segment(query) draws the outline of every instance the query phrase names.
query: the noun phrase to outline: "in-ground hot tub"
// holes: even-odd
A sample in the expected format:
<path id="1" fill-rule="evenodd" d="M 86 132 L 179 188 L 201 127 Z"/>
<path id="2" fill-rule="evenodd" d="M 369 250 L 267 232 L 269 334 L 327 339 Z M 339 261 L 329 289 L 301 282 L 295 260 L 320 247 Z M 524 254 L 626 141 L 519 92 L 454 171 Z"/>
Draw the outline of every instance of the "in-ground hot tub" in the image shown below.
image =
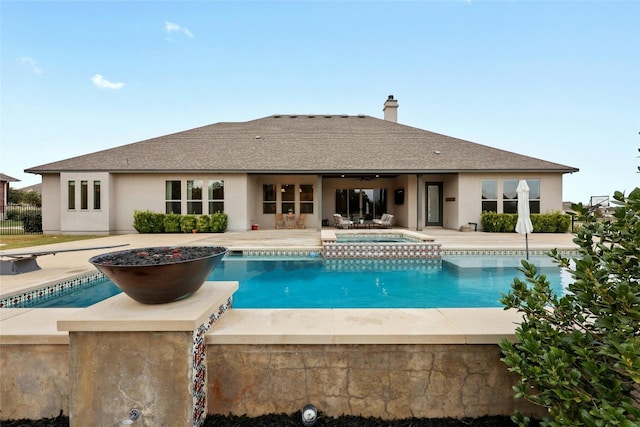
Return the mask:
<path id="1" fill-rule="evenodd" d="M 432 259 L 441 257 L 441 245 L 436 243 L 433 237 L 424 234 L 403 230 L 371 231 L 346 230 L 342 231 L 323 230 L 321 234 L 323 257 L 328 259 L 335 258 L 415 259 L 422 258 Z"/>

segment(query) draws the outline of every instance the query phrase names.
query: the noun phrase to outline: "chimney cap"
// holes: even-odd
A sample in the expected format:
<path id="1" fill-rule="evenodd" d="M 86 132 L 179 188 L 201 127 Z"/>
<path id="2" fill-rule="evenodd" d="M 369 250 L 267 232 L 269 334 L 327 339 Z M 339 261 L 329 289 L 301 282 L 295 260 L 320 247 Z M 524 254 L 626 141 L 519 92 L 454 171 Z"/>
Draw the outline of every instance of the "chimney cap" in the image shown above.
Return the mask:
<path id="1" fill-rule="evenodd" d="M 388 95 L 388 100 L 394 100 L 394 95 Z"/>

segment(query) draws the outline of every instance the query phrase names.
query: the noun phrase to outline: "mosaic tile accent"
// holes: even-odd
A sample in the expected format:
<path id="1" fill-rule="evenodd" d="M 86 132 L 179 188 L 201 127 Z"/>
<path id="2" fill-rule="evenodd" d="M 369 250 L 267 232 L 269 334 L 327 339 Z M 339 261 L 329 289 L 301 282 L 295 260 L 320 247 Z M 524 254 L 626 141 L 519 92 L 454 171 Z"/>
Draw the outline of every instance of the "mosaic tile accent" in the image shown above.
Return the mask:
<path id="1" fill-rule="evenodd" d="M 385 271 L 403 270 L 410 268 L 419 271 L 438 271 L 442 269 L 442 259 L 438 258 L 434 258 L 402 259 L 398 258 L 392 259 L 376 259 L 337 258 L 333 259 L 325 259 L 324 264 L 325 268 L 330 271 L 344 271 L 353 272 L 370 270 L 370 266 L 375 265 L 376 268 Z"/>
<path id="2" fill-rule="evenodd" d="M 507 249 L 503 250 L 481 249 L 460 249 L 456 250 L 441 250 L 442 256 L 517 256 L 526 256 L 526 250 L 512 250 Z M 580 255 L 578 250 L 558 250 L 559 254 L 565 257 L 571 257 Z M 544 256 L 548 254 L 549 250 L 533 250 L 529 249 L 529 256 Z"/>
<path id="3" fill-rule="evenodd" d="M 243 250 L 242 253 L 243 256 L 271 257 L 313 257 L 317 256 L 320 252 L 319 248 L 317 249 L 303 249 L 289 250 L 267 249 L 255 249 Z"/>
<path id="4" fill-rule="evenodd" d="M 325 259 L 340 258 L 366 258 L 385 259 L 398 258 L 403 259 L 426 258 L 441 258 L 441 245 L 436 243 L 364 243 L 360 242 L 348 243 L 333 243 L 325 242 L 323 246 L 323 256 Z"/>
<path id="5" fill-rule="evenodd" d="M 0 300 L 0 308 L 12 308 L 20 304 L 21 307 L 27 307 L 31 305 L 36 305 L 39 301 L 71 293 L 78 290 L 93 286 L 97 280 L 103 279 L 105 276 L 101 273 L 97 271 L 86 275 L 79 276 L 55 283 L 47 285 L 41 288 L 31 290 L 4 298 Z"/>
<path id="6" fill-rule="evenodd" d="M 207 376 L 206 369 L 206 353 L 205 336 L 208 331 L 220 318 L 224 314 L 232 308 L 232 297 L 229 297 L 227 301 L 219 307 L 217 311 L 213 313 L 205 323 L 201 325 L 194 331 L 192 352 L 193 356 L 193 383 L 192 387 L 193 407 L 193 427 L 201 427 L 204 423 L 206 415 L 206 380 Z"/>

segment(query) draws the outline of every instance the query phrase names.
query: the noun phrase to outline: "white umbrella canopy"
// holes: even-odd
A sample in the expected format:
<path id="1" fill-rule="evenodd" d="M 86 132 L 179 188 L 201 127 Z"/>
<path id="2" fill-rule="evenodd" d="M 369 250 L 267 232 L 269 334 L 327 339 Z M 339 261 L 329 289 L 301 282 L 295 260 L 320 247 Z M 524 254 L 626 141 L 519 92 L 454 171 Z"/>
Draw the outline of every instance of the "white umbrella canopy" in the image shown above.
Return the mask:
<path id="1" fill-rule="evenodd" d="M 526 180 L 520 180 L 516 189 L 518 197 L 517 209 L 518 217 L 515 229 L 516 233 L 525 234 L 526 254 L 526 258 L 529 259 L 528 240 L 528 234 L 533 232 L 533 227 L 530 219 L 529 196 L 529 188 Z"/>

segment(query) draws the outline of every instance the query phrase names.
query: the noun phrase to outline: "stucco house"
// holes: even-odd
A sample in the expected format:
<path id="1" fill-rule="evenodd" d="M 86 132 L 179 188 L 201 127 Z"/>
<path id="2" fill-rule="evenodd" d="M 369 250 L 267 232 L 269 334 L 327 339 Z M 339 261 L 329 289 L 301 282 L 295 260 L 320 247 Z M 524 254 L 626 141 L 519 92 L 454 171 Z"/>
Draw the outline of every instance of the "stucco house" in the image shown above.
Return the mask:
<path id="1" fill-rule="evenodd" d="M 6 208 L 8 204 L 8 199 L 10 188 L 10 182 L 19 182 L 19 180 L 4 174 L 0 173 L 0 219 L 6 219 Z"/>
<path id="2" fill-rule="evenodd" d="M 479 223 L 483 211 L 516 212 L 516 182 L 524 178 L 529 182 L 532 214 L 562 210 L 562 174 L 577 172 L 577 168 L 494 148 L 397 123 L 398 102 L 390 95 L 383 105 L 384 120 L 364 115 L 330 115 L 326 114 L 274 115 L 245 122 L 222 122 L 30 168 L 26 172 L 42 175 L 43 229 L 45 233 L 133 233 L 133 210 L 188 214 L 205 214 L 223 211 L 229 216 L 229 230 L 247 230 L 257 223 L 261 229 L 274 227 L 276 213 L 307 213 L 306 228 L 319 228 L 333 222 L 334 212 L 353 218 L 374 219 L 386 213 L 394 215 L 394 226 L 420 230 L 430 227 L 458 228 L 469 223 Z"/>

